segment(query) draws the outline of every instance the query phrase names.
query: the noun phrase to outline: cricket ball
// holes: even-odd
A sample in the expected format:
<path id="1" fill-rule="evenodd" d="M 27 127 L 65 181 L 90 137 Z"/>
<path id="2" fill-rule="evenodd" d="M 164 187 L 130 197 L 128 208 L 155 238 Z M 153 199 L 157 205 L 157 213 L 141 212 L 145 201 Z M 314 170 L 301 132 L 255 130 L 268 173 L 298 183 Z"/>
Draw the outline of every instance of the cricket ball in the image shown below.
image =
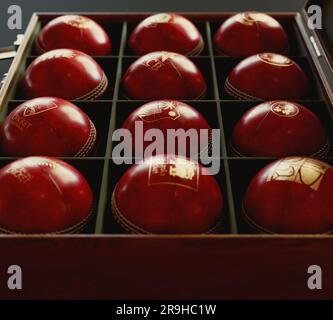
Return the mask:
<path id="1" fill-rule="evenodd" d="M 267 52 L 282 53 L 286 54 L 289 50 L 288 38 L 284 29 L 276 19 L 266 14 L 258 12 L 244 12 L 235 15 L 226 20 L 218 29 L 215 34 L 214 40 L 215 46 L 221 54 L 229 56 L 238 56 L 245 57 L 260 53 Z"/>
<path id="2" fill-rule="evenodd" d="M 87 115 L 79 108 L 73 104 L 63 99 L 50 97 L 43 97 L 30 100 L 23 103 L 18 106 L 9 114 L 0 128 L 0 142 L 2 155 L 7 156 L 18 156 L 41 155 L 64 157 L 73 157 L 71 156 L 83 157 L 90 154 L 94 151 L 96 143 L 96 130 L 94 125 Z"/>
<path id="3" fill-rule="evenodd" d="M 243 204 L 244 217 L 252 228 L 256 231 L 267 233 L 298 234 L 311 234 L 330 233 L 333 229 L 333 169 L 331 165 L 311 158 L 297 157 L 289 157 L 274 162 L 265 167 L 254 177 L 249 186 L 244 199 Z"/>
<path id="4" fill-rule="evenodd" d="M 328 138 L 326 132 L 317 116 L 308 109 L 301 105 L 293 102 L 285 101 L 270 101 L 258 105 L 246 112 L 238 122 L 233 131 L 231 144 L 233 152 L 240 156 L 271 157 L 301 156 L 322 157 L 327 155 L 329 148 Z"/>
<path id="5" fill-rule="evenodd" d="M 180 15 L 172 13 L 160 13 L 148 17 L 138 24 L 129 37 L 129 47 L 134 54 L 141 56 L 151 52 L 164 50 L 167 51 L 176 52 L 185 55 L 199 55 L 204 47 L 204 42 L 200 33 L 194 24 L 186 18 Z"/>
<path id="6" fill-rule="evenodd" d="M 125 121 L 122 127 L 131 131 L 133 147 L 135 154 L 139 154 L 137 148 L 142 149 L 142 155 L 151 142 L 144 138 L 147 134 L 148 130 L 153 129 L 158 129 L 163 133 L 163 139 L 160 144 L 157 140 L 157 154 L 172 153 L 167 151 L 167 147 L 170 141 L 171 137 L 168 133 L 173 130 L 176 132 L 183 132 L 190 133 L 194 131 L 197 138 L 197 142 L 192 142 L 185 138 L 174 139 L 175 152 L 171 152 L 185 156 L 191 156 L 198 155 L 200 151 L 209 146 L 211 137 L 211 128 L 203 116 L 195 109 L 189 105 L 179 101 L 173 100 L 159 100 L 146 103 L 132 112 Z M 207 137 L 205 145 L 200 145 L 200 139 L 203 138 L 202 134 L 206 134 Z"/>
<path id="7" fill-rule="evenodd" d="M 153 100 L 164 99 L 187 100 L 199 99 L 205 95 L 206 91 L 206 86 L 205 81 L 200 71 L 194 63 L 186 57 L 177 53 L 162 51 L 158 51 L 142 56 L 129 66 L 123 77 L 123 87 L 126 98 L 138 100 Z"/>
<path id="8" fill-rule="evenodd" d="M 223 204 L 223 198 L 219 187 L 213 176 L 209 175 L 207 169 L 192 160 L 172 155 L 160 155 L 155 157 L 147 158 L 143 162 L 134 165 L 121 177 L 114 190 L 112 197 L 112 210 L 117 220 L 122 227 L 131 233 L 150 234 L 200 234 L 213 232 L 220 222 Z"/>
<path id="9" fill-rule="evenodd" d="M 225 83 L 225 89 L 228 94 L 240 100 L 280 100 L 278 99 L 295 100 L 305 98 L 309 87 L 309 81 L 306 75 L 299 65 L 288 57 L 279 54 L 269 53 L 262 53 L 246 58 L 236 65 L 229 75 Z"/>
<path id="10" fill-rule="evenodd" d="M 77 15 L 63 15 L 52 20 L 45 25 L 41 31 L 35 45 L 38 53 L 43 53 L 51 50 L 65 48 L 78 50 L 90 55 L 98 56 L 107 55 L 111 52 L 111 43 L 109 37 L 103 28 L 96 22 L 88 17 Z"/>
<path id="11" fill-rule="evenodd" d="M 52 96 L 62 98 L 68 100 L 91 100 L 96 99 L 104 93 L 108 85 L 108 80 L 104 72 L 94 59 L 82 52 L 70 49 L 56 49 L 45 53 L 38 57 L 30 64 L 25 73 L 21 82 L 22 91 L 25 97 L 30 98 L 34 98 L 46 96 Z"/>
<path id="12" fill-rule="evenodd" d="M 93 207 L 93 196 L 91 188 L 85 178 L 73 167 L 65 162 L 54 158 L 42 157 L 26 157 L 12 162 L 4 167 L 0 171 L 0 232 L 8 234 L 16 233 L 29 234 L 62 233 L 77 233 L 84 230 L 92 213 Z"/>

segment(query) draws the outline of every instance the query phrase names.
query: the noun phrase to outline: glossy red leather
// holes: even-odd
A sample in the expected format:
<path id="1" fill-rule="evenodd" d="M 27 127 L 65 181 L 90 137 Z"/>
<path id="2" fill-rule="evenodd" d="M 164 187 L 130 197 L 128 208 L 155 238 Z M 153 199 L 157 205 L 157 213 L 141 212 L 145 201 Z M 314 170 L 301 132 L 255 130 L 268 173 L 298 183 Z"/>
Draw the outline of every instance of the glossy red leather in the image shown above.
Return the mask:
<path id="1" fill-rule="evenodd" d="M 146 18 L 137 25 L 130 35 L 128 43 L 131 50 L 135 55 L 139 55 L 141 56 L 154 51 L 167 51 L 176 52 L 185 55 L 198 55 L 204 49 L 204 42 L 202 37 L 196 26 L 186 18 L 180 15 L 173 13 L 159 13 Z"/>
<path id="2" fill-rule="evenodd" d="M 246 58 L 236 65 L 230 74 L 226 82 L 226 90 L 232 95 L 241 100 L 252 99 L 275 100 L 283 99 L 292 100 L 306 98 L 309 87 L 309 82 L 305 73 L 297 63 L 285 56 L 272 53 L 263 53 Z"/>
<path id="3" fill-rule="evenodd" d="M 262 103 L 252 108 L 243 115 L 234 128 L 232 136 L 232 145 L 234 150 L 239 154 L 245 156 L 269 157 L 302 156 L 324 156 L 328 148 L 328 138 L 324 128 L 316 115 L 308 109 L 301 105 L 293 102 L 285 101 L 272 101 Z"/>
<path id="4" fill-rule="evenodd" d="M 39 234 L 59 232 L 66 233 L 79 232 L 85 225 L 93 209 L 93 196 L 92 191 L 85 178 L 74 168 L 70 165 L 60 160 L 54 158 L 42 157 L 27 157 L 15 161 L 7 165 L 0 170 L 0 188 L 1 192 L 0 203 L 0 231 L 6 233 L 18 233 Z"/>
<path id="5" fill-rule="evenodd" d="M 223 22 L 216 32 L 214 38 L 214 43 L 217 49 L 221 54 L 229 56 L 237 56 L 244 57 L 259 53 L 266 52 L 282 53 L 284 54 L 288 53 L 289 44 L 288 43 L 288 38 L 284 29 L 278 21 L 272 17 L 266 14 L 257 12 L 245 12 L 234 15 Z"/>
<path id="6" fill-rule="evenodd" d="M 64 157 L 79 156 L 87 156 L 94 150 L 96 143 L 96 130 L 94 125 L 86 114 L 79 108 L 68 101 L 59 98 L 47 97 L 43 97 L 26 101 L 15 108 L 6 118 L 0 129 L 0 138 L 1 154 L 4 156 L 18 156 L 41 155 Z"/>
<path id="7" fill-rule="evenodd" d="M 33 98 L 45 96 L 52 96 L 62 98 L 68 100 L 89 100 L 96 99 L 103 94 L 107 87 L 107 80 L 104 72 L 94 59 L 82 52 L 76 50 L 66 49 L 57 49 L 45 53 L 38 57 L 28 66 L 21 83 L 22 92 L 26 98 Z"/>
<path id="8" fill-rule="evenodd" d="M 207 170 L 197 163 L 180 157 L 160 156 L 149 158 L 140 164 L 133 165 L 121 178 L 115 188 L 112 201 L 113 212 L 120 223 L 126 230 L 135 233 L 178 234 L 191 234 L 211 232 L 217 225 L 221 217 L 223 204 L 223 198 L 219 187 L 213 176 L 202 174 Z"/>
<path id="9" fill-rule="evenodd" d="M 73 49 L 81 51 L 89 55 L 96 56 L 101 56 L 110 54 L 111 50 L 111 42 L 109 37 L 103 28 L 96 22 L 88 17 L 76 15 L 64 15 L 56 18 L 47 23 L 42 29 L 36 41 L 36 49 L 40 54 L 50 50 L 67 48 L 68 49 Z"/>
<path id="10" fill-rule="evenodd" d="M 192 129 L 196 130 L 198 138 L 198 151 L 192 155 L 198 154 L 200 150 L 200 130 L 207 130 L 207 136 L 210 137 L 210 132 L 211 128 L 203 116 L 195 109 L 189 105 L 179 101 L 173 100 L 157 100 L 145 104 L 134 110 L 125 121 L 122 127 L 131 131 L 133 142 L 141 136 L 136 136 L 136 122 L 140 121 L 142 127 L 143 137 L 149 129 L 160 129 L 164 136 L 164 143 L 160 147 L 164 151 L 160 153 L 167 153 L 168 136 L 167 135 L 168 129 L 172 129 L 176 130 L 181 129 L 187 131 Z M 190 148 L 191 146 L 190 141 L 186 140 L 186 150 L 182 153 L 176 153 L 183 155 L 191 156 Z M 140 139 L 140 141 L 143 145 L 143 149 L 144 151 L 151 142 L 144 141 Z"/>
<path id="11" fill-rule="evenodd" d="M 200 71 L 194 63 L 185 56 L 176 53 L 161 51 L 146 54 L 138 59 L 128 68 L 123 77 L 123 87 L 126 98 L 138 100 L 153 100 L 164 99 L 187 100 L 198 99 L 204 96 L 206 89 L 205 81 Z"/>
<path id="12" fill-rule="evenodd" d="M 245 217 L 253 228 L 259 231 L 265 232 L 289 234 L 312 234 L 332 232 L 333 228 L 333 204 L 332 200 L 333 180 L 333 169 L 330 165 L 320 161 L 309 158 L 295 157 L 291 157 L 275 161 L 264 168 L 254 177 L 249 186 L 245 196 L 243 205 Z"/>

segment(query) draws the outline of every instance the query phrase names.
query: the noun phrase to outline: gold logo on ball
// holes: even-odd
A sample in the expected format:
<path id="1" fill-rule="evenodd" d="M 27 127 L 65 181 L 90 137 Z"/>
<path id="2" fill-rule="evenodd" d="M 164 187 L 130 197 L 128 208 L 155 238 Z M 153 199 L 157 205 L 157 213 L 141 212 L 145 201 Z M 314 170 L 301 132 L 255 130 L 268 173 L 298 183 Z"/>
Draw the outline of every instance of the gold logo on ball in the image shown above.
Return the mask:
<path id="1" fill-rule="evenodd" d="M 266 63 L 273 65 L 284 67 L 282 66 L 289 66 L 293 64 L 293 61 L 287 57 L 279 54 L 271 53 L 261 53 L 263 54 L 258 54 L 259 59 Z"/>
<path id="2" fill-rule="evenodd" d="M 9 169 L 8 168 L 8 173 L 14 176 L 19 182 L 23 184 L 27 183 L 33 179 L 33 177 L 25 168 L 21 167 L 17 168 L 13 167 Z"/>
<path id="3" fill-rule="evenodd" d="M 153 109 L 143 113 L 139 114 L 138 115 L 138 116 L 142 121 L 150 123 L 158 121 L 162 119 L 169 119 L 174 120 L 178 119 L 181 115 L 178 111 L 177 109 L 177 105 L 175 101 L 162 101 Z"/>
<path id="4" fill-rule="evenodd" d="M 155 28 L 156 27 L 160 24 L 163 24 L 171 22 L 172 18 L 172 15 L 165 13 L 160 13 L 162 14 L 157 14 L 151 17 L 147 18 L 146 23 L 147 21 L 147 27 L 151 28 Z"/>
<path id="5" fill-rule="evenodd" d="M 32 123 L 20 115 L 19 114 L 15 114 L 12 118 L 11 124 L 21 131 L 23 131 L 29 129 L 32 125 Z"/>
<path id="6" fill-rule="evenodd" d="M 74 16 L 76 17 L 71 17 L 70 19 L 66 21 L 67 24 L 72 26 L 76 28 L 83 29 L 85 29 L 89 27 L 89 26 L 92 22 L 91 20 L 85 17 L 81 16 Z"/>
<path id="7" fill-rule="evenodd" d="M 288 181 L 293 182 L 307 186 L 312 189 L 316 191 L 319 189 L 321 183 L 326 171 L 327 171 L 328 167 L 327 165 L 319 161 L 313 159 L 303 158 L 288 158 L 279 161 L 276 165 L 274 169 L 267 179 L 267 181 Z"/>
<path id="8" fill-rule="evenodd" d="M 289 102 L 278 101 L 280 102 L 276 102 L 271 105 L 271 109 L 273 113 L 279 116 L 286 117 L 292 117 L 296 116 L 299 112 L 299 109 L 297 105 L 293 103 Z"/>
<path id="9" fill-rule="evenodd" d="M 155 57 L 146 61 L 144 64 L 147 67 L 153 71 L 157 71 L 164 66 L 165 66 L 165 62 L 172 58 L 179 56 L 178 55 L 178 54 L 170 52 L 162 52 L 160 56 L 159 57 Z"/>
<path id="10" fill-rule="evenodd" d="M 36 58 L 35 62 L 38 63 L 48 60 L 59 58 L 66 58 L 70 59 L 76 57 L 76 53 L 73 51 L 69 49 L 59 49 L 45 53 L 42 55 Z"/>
<path id="11" fill-rule="evenodd" d="M 268 26 L 273 27 L 279 27 L 279 23 L 272 17 L 269 15 L 263 13 L 257 12 L 243 12 L 245 13 L 240 13 L 235 16 L 235 20 L 240 23 L 244 25 L 252 27 L 259 23 L 263 23 Z"/>
<path id="12" fill-rule="evenodd" d="M 148 185 L 165 184 L 177 185 L 197 191 L 199 186 L 199 165 L 196 163 L 186 159 L 175 156 L 171 159 L 168 159 L 167 156 L 162 158 L 158 158 L 156 161 L 152 161 L 150 164 L 148 180 Z"/>
<path id="13" fill-rule="evenodd" d="M 23 117 L 28 117 L 45 112 L 58 107 L 56 103 L 52 102 L 47 104 L 33 105 L 29 105 L 29 103 L 27 103 L 25 104 L 25 108 L 23 112 Z"/>
<path id="14" fill-rule="evenodd" d="M 237 18 L 237 21 L 243 24 L 252 26 L 253 25 L 257 22 L 262 21 L 260 22 L 265 22 L 270 23 L 273 19 L 269 16 L 265 14 L 257 12 L 245 12 L 237 15 L 236 20 Z"/>

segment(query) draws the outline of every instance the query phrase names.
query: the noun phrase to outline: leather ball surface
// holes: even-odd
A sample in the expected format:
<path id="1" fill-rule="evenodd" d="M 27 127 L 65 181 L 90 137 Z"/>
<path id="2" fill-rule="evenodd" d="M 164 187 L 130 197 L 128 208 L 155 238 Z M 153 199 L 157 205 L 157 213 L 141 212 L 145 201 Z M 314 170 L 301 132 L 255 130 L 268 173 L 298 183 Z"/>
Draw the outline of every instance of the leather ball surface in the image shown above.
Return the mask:
<path id="1" fill-rule="evenodd" d="M 133 233 L 176 234 L 197 234 L 211 232 L 218 224 L 222 214 L 223 200 L 221 191 L 214 177 L 206 174 L 206 169 L 194 161 L 182 157 L 161 155 L 144 160 L 141 164 L 136 164 L 129 168 L 116 185 L 112 198 L 113 213 L 120 224 L 127 230 Z"/>
<path id="2" fill-rule="evenodd" d="M 290 100 L 294 100 L 306 98 L 309 90 L 309 81 L 306 74 L 296 62 L 285 56 L 273 53 L 262 53 L 246 58 L 236 65 L 231 72 L 228 77 L 225 84 L 225 88 L 228 94 L 240 100 L 279 100 L 283 99 Z"/>
<path id="3" fill-rule="evenodd" d="M 55 49 L 73 49 L 81 51 L 92 56 L 101 56 L 110 54 L 111 50 L 111 41 L 105 30 L 95 21 L 86 16 L 76 15 L 62 15 L 48 22 L 42 29 L 36 41 L 36 49 L 40 54 Z"/>
<path id="4" fill-rule="evenodd" d="M 196 26 L 186 18 L 180 15 L 173 13 L 159 13 L 146 18 L 140 22 L 132 32 L 129 38 L 129 47 L 134 54 L 141 56 L 154 51 L 167 51 L 176 52 L 185 55 L 198 55 L 204 49 L 204 42 L 202 37 Z"/>
<path id="5" fill-rule="evenodd" d="M 147 54 L 141 57 L 129 66 L 123 77 L 123 87 L 126 98 L 137 100 L 156 100 L 161 99 L 190 100 L 199 99 L 205 95 L 206 91 L 206 86 L 205 81 L 200 71 L 197 67 L 191 60 L 184 56 L 176 53 L 170 52 L 160 51 Z"/>
<path id="6" fill-rule="evenodd" d="M 270 52 L 287 54 L 289 49 L 288 37 L 284 29 L 276 19 L 264 13 L 256 12 L 244 12 L 234 15 L 223 22 L 216 32 L 214 38 L 214 42 L 215 46 L 220 53 L 229 56 L 237 56 L 244 57 L 265 52 Z"/>
<path id="7" fill-rule="evenodd" d="M 28 67 L 21 82 L 21 87 L 23 95 L 28 99 L 46 96 L 51 96 L 61 98 L 68 100 L 91 100 L 99 98 L 105 91 L 108 85 L 108 80 L 104 72 L 95 60 L 86 54 L 77 50 L 65 49 L 57 49 L 45 53 L 35 59 Z"/>
<path id="8" fill-rule="evenodd" d="M 81 173 L 69 164 L 55 158 L 41 157 L 27 157 L 15 161 L 7 165 L 0 170 L 0 232 L 5 233 L 42 234 L 47 233 L 76 233 L 82 231 L 87 224 L 93 209 L 93 193 L 88 183 Z"/>
<path id="9" fill-rule="evenodd" d="M 6 118 L 0 129 L 0 138 L 1 154 L 4 156 L 18 156 L 41 155 L 64 157 L 81 156 L 81 157 L 89 155 L 93 152 L 96 144 L 96 129 L 94 125 L 87 115 L 79 108 L 68 101 L 59 98 L 47 97 L 42 97 L 26 101 L 15 108 Z"/>
<path id="10" fill-rule="evenodd" d="M 300 156 L 324 157 L 327 153 L 329 148 L 328 138 L 324 128 L 316 115 L 311 111 L 302 105 L 288 101 L 269 101 L 258 105 L 252 108 L 242 116 L 234 128 L 232 136 L 232 147 L 236 154 L 243 156 L 271 157 Z"/>
<path id="11" fill-rule="evenodd" d="M 189 105 L 179 101 L 173 100 L 157 100 L 145 104 L 136 109 L 128 116 L 123 125 L 122 128 L 127 129 L 131 132 L 133 143 L 140 138 L 138 148 L 142 143 L 143 151 L 151 144 L 151 141 L 145 141 L 144 137 L 149 129 L 159 129 L 163 135 L 163 144 L 158 144 L 158 149 L 157 153 L 162 154 L 167 153 L 168 137 L 168 132 L 173 129 L 178 132 L 179 130 L 192 133 L 194 129 L 198 139 L 196 144 L 197 150 L 191 150 L 191 145 L 194 149 L 194 141 L 192 145 L 188 138 L 185 142 L 180 140 L 175 141 L 175 148 L 178 152 L 176 153 L 185 156 L 197 155 L 203 148 L 208 148 L 209 140 L 204 146 L 200 145 L 200 137 L 203 129 L 207 134 L 207 139 L 208 141 L 211 135 L 211 128 L 203 116 L 195 109 Z M 142 139 L 140 139 L 141 133 L 142 132 Z M 184 142 L 182 147 L 180 144 Z"/>
<path id="12" fill-rule="evenodd" d="M 331 165 L 311 158 L 297 157 L 290 157 L 278 160 L 270 164 L 264 168 L 252 179 L 245 196 L 243 204 L 245 218 L 254 230 L 269 233 L 296 234 L 316 234 L 332 232 L 333 228 L 333 169 Z"/>

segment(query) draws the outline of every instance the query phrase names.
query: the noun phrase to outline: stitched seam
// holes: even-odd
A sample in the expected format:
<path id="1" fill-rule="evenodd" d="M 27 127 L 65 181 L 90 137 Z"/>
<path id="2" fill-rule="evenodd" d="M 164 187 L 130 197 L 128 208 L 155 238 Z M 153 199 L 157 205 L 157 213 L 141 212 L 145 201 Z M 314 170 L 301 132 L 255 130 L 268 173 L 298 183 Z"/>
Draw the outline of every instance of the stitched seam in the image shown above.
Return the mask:
<path id="1" fill-rule="evenodd" d="M 115 194 L 117 186 L 116 186 L 113 192 L 111 202 L 112 210 L 116 219 L 124 229 L 132 233 L 139 233 L 148 234 L 151 233 L 147 231 L 132 223 L 127 219 L 123 216 L 118 207 L 116 203 L 115 196 Z"/>
<path id="2" fill-rule="evenodd" d="M 262 100 L 262 99 L 251 95 L 244 92 L 240 90 L 235 87 L 230 83 L 229 78 L 227 78 L 225 84 L 225 88 L 227 88 L 235 94 L 240 96 L 242 98 L 246 97 L 245 98 L 249 99 L 249 98 L 253 100 Z"/>
<path id="3" fill-rule="evenodd" d="M 80 150 L 76 153 L 74 157 L 83 157 L 87 155 L 90 152 L 96 141 L 96 137 L 97 135 L 95 126 L 89 118 L 90 125 L 90 129 L 89 136 L 86 142 Z"/>
<path id="4" fill-rule="evenodd" d="M 86 94 L 79 97 L 75 98 L 75 100 L 89 100 L 97 98 L 105 91 L 108 85 L 108 80 L 105 74 L 103 72 L 103 76 L 102 79 L 96 88 Z"/>
<path id="5" fill-rule="evenodd" d="M 200 54 L 203 51 L 204 47 L 204 42 L 202 38 L 201 39 L 198 45 L 193 49 L 187 53 L 186 52 L 186 56 L 193 55 L 191 56 L 196 56 Z"/>
<path id="6" fill-rule="evenodd" d="M 91 220 L 93 209 L 87 217 L 86 217 L 81 221 L 73 226 L 63 230 L 59 231 L 51 232 L 47 233 L 32 233 L 35 235 L 59 234 L 77 233 L 85 228 L 89 222 L 90 218 Z M 28 233 L 14 232 L 0 227 L 0 233 L 6 234 L 21 235 L 25 235 L 30 233 Z"/>
<path id="7" fill-rule="evenodd" d="M 316 152 L 314 154 L 310 155 L 310 157 L 319 158 L 324 158 L 328 153 L 330 149 L 330 144 L 328 140 L 327 143 L 320 149 Z M 246 157 L 246 156 L 242 154 L 237 150 L 236 150 L 231 141 L 229 143 L 233 153 L 238 156 L 241 157 Z M 249 156 L 252 157 L 256 157 L 254 156 Z"/>
<path id="8" fill-rule="evenodd" d="M 111 204 L 112 210 L 117 222 L 127 231 L 133 233 L 140 234 L 154 234 L 143 229 L 132 223 L 122 215 L 116 203 L 115 196 L 116 186 L 113 192 L 112 197 Z M 217 230 L 221 224 L 221 220 L 219 220 L 217 224 L 209 230 L 202 234 L 211 234 L 216 233 Z"/>

